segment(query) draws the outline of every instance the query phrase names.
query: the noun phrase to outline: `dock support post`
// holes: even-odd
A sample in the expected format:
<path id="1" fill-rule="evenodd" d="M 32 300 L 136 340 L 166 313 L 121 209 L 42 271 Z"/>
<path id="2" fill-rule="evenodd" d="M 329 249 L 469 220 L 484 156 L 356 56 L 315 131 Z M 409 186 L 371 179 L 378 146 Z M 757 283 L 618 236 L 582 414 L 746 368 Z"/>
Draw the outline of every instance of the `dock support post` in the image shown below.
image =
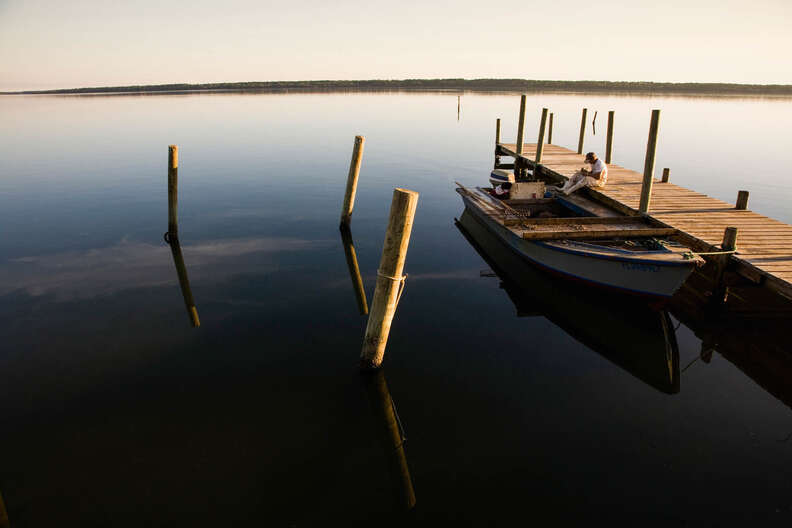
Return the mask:
<path id="1" fill-rule="evenodd" d="M 552 112 L 549 115 L 549 121 L 548 138 L 547 142 L 548 144 L 552 144 L 553 127 L 554 115 Z"/>
<path id="2" fill-rule="evenodd" d="M 662 183 L 667 183 L 669 182 L 670 174 L 670 170 L 669 168 L 665 168 L 663 169 L 662 178 Z"/>
<path id="3" fill-rule="evenodd" d="M 724 279 L 724 274 L 732 254 L 724 254 L 722 255 L 716 255 L 715 284 L 713 291 L 712 301 L 716 304 L 721 304 L 727 300 L 728 294 L 728 289 Z M 722 251 L 732 251 L 736 250 L 736 244 L 738 231 L 738 227 L 727 227 L 724 232 L 723 238 L 721 246 Z"/>
<path id="4" fill-rule="evenodd" d="M 353 210 L 363 150 L 365 139 L 363 136 L 356 136 L 354 142 L 353 152 L 348 174 L 345 197 L 344 199 L 340 221 L 340 226 L 348 226 L 351 220 L 351 215 Z"/>
<path id="5" fill-rule="evenodd" d="M 542 159 L 544 144 L 544 139 L 548 110 L 547 108 L 543 108 L 542 111 L 539 130 L 535 159 L 535 163 L 537 164 L 541 163 Z"/>
<path id="6" fill-rule="evenodd" d="M 586 124 L 587 108 L 583 108 L 581 118 L 578 147 L 577 152 L 578 154 L 582 154 L 583 152 L 584 141 Z"/>
<path id="7" fill-rule="evenodd" d="M 614 128 L 614 123 L 615 111 L 609 111 L 608 114 L 607 130 L 606 137 L 606 142 L 605 163 L 610 165 L 612 157 L 613 136 Z"/>
<path id="8" fill-rule="evenodd" d="M 496 147 L 500 142 L 501 124 L 501 119 L 497 117 L 496 121 L 495 140 Z"/>
<path id="9" fill-rule="evenodd" d="M 390 328 L 404 283 L 406 277 L 402 275 L 419 193 L 405 189 L 395 188 L 393 195 L 388 226 L 383 247 L 382 255 L 377 275 L 377 281 L 362 347 L 360 365 L 361 369 L 368 370 L 379 368 L 383 360 Z"/>
<path id="10" fill-rule="evenodd" d="M 649 208 L 653 182 L 657 141 L 659 128 L 660 110 L 652 110 L 649 134 L 647 144 L 643 180 L 640 198 L 639 209 L 640 213 L 647 213 Z"/>
<path id="11" fill-rule="evenodd" d="M 177 212 L 178 204 L 178 146 L 174 145 L 169 145 L 168 150 L 168 235 L 173 238 L 178 237 L 178 216 Z"/>
<path id="12" fill-rule="evenodd" d="M 738 191 L 738 195 L 735 208 L 739 210 L 743 210 L 747 209 L 748 202 L 749 196 L 749 191 L 745 190 Z"/>
<path id="13" fill-rule="evenodd" d="M 518 127 L 516 144 L 515 149 L 516 154 L 521 155 L 523 150 L 523 138 L 525 122 L 526 106 L 526 95 L 521 95 L 519 115 L 518 122 Z"/>

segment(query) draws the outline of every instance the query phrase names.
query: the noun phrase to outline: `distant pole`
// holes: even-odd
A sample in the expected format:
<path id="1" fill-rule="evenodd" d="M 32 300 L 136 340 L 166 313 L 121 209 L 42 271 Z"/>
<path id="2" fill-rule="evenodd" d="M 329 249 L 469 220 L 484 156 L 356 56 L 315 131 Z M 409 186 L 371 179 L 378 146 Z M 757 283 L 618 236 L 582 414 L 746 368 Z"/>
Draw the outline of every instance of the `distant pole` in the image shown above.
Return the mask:
<path id="1" fill-rule="evenodd" d="M 495 141 L 496 147 L 500 142 L 501 124 L 501 120 L 499 117 L 497 120 L 496 118 L 496 124 Z"/>
<path id="2" fill-rule="evenodd" d="M 419 193 L 405 189 L 395 188 L 393 195 L 388 226 L 377 276 L 377 280 L 362 348 L 360 365 L 363 370 L 377 369 L 381 366 L 391 325 L 405 278 L 402 274 L 414 218 Z"/>
<path id="3" fill-rule="evenodd" d="M 659 126 L 660 110 L 652 110 L 649 134 L 647 144 L 644 170 L 639 209 L 640 212 L 644 213 L 648 212 L 652 189 L 654 173 L 656 150 Z"/>
<path id="4" fill-rule="evenodd" d="M 608 114 L 606 141 L 605 164 L 610 164 L 612 159 L 613 133 L 614 131 L 614 123 L 615 111 L 609 111 Z"/>
<path id="5" fill-rule="evenodd" d="M 577 152 L 578 154 L 582 154 L 583 152 L 584 141 L 586 125 L 587 108 L 583 108 L 581 118 L 578 147 Z"/>
<path id="6" fill-rule="evenodd" d="M 171 144 L 168 148 L 168 232 L 170 237 L 174 238 L 178 237 L 178 217 L 177 213 L 178 203 L 178 146 Z"/>
<path id="7" fill-rule="evenodd" d="M 542 111 L 536 150 L 535 163 L 537 164 L 541 163 L 542 159 L 544 143 L 544 138 L 547 118 L 548 114 L 548 109 L 543 107 Z"/>
<path id="8" fill-rule="evenodd" d="M 738 196 L 736 202 L 736 206 L 735 208 L 739 210 L 743 210 L 747 209 L 748 202 L 749 196 L 749 191 L 745 190 L 738 191 Z"/>
<path id="9" fill-rule="evenodd" d="M 549 117 L 549 121 L 548 138 L 547 142 L 548 144 L 552 144 L 553 127 L 553 122 L 554 114 L 550 112 Z"/>
<path id="10" fill-rule="evenodd" d="M 523 150 L 523 137 L 525 121 L 526 105 L 526 95 L 521 95 L 519 115 L 518 123 L 517 140 L 515 151 L 517 155 L 521 155 Z"/>
<path id="11" fill-rule="evenodd" d="M 369 313 L 365 290 L 362 279 L 357 259 L 351 232 L 348 226 L 342 226 L 340 230 L 348 268 L 360 314 L 365 316 Z"/>
<path id="12" fill-rule="evenodd" d="M 362 157 L 365 140 L 364 136 L 356 136 L 354 142 L 353 152 L 348 174 L 345 197 L 344 199 L 340 221 L 340 226 L 348 226 L 350 222 L 353 209 Z"/>
<path id="13" fill-rule="evenodd" d="M 668 183 L 670 178 L 670 170 L 669 168 L 665 168 L 663 169 L 662 178 L 662 183 Z"/>
<path id="14" fill-rule="evenodd" d="M 458 120 L 459 122 L 461 111 L 461 96 L 458 95 Z"/>

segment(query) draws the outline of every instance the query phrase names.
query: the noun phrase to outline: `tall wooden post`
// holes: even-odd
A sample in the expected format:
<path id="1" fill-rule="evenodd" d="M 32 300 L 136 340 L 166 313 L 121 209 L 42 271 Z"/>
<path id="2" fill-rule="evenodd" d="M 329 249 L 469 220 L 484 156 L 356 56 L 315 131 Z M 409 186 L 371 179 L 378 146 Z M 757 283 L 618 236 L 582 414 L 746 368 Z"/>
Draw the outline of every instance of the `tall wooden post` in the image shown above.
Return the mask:
<path id="1" fill-rule="evenodd" d="M 748 202 L 749 196 L 749 191 L 745 190 L 738 191 L 738 196 L 736 202 L 736 206 L 735 208 L 739 210 L 743 210 L 747 209 Z"/>
<path id="2" fill-rule="evenodd" d="M 171 144 L 168 148 L 168 233 L 171 238 L 178 238 L 178 216 L 177 212 L 178 206 L 178 146 Z"/>
<path id="3" fill-rule="evenodd" d="M 394 403 L 391 397 L 387 384 L 384 371 L 380 369 L 374 372 L 364 374 L 363 379 L 371 406 L 378 424 L 380 440 L 387 457 L 394 495 L 394 500 L 398 508 L 408 510 L 413 508 L 416 502 L 416 498 L 405 451 L 405 439 Z"/>
<path id="4" fill-rule="evenodd" d="M 608 111 L 607 133 L 606 142 L 605 163 L 610 165 L 612 158 L 613 135 L 614 129 L 614 123 L 615 111 Z"/>
<path id="5" fill-rule="evenodd" d="M 553 126 L 554 114 L 550 112 L 549 117 L 549 121 L 548 138 L 547 142 L 548 144 L 552 144 Z"/>
<path id="6" fill-rule="evenodd" d="M 536 164 L 541 163 L 542 159 L 544 144 L 544 139 L 548 110 L 547 108 L 543 108 L 542 111 L 538 136 L 536 152 L 535 160 Z"/>
<path id="7" fill-rule="evenodd" d="M 659 126 L 660 110 L 652 110 L 651 119 L 646 152 L 642 186 L 639 207 L 639 211 L 643 213 L 648 212 L 652 189 L 654 173 L 656 150 Z"/>
<path id="8" fill-rule="evenodd" d="M 383 360 L 391 325 L 405 278 L 402 274 L 414 218 L 419 193 L 405 189 L 395 188 L 393 194 L 389 222 L 378 272 L 376 285 L 361 352 L 360 368 L 366 370 L 379 368 Z"/>
<path id="9" fill-rule="evenodd" d="M 662 183 L 668 183 L 670 178 L 670 170 L 669 168 L 665 168 L 663 169 L 662 178 Z"/>
<path id="10" fill-rule="evenodd" d="M 587 108 L 583 108 L 581 118 L 578 147 L 577 152 L 578 154 L 582 154 L 583 152 L 584 141 L 586 125 Z"/>
<path id="11" fill-rule="evenodd" d="M 717 304 L 721 304 L 726 301 L 728 294 L 728 288 L 724 279 L 725 272 L 732 254 L 715 255 L 716 262 L 715 273 L 715 285 L 713 292 L 712 301 Z M 735 251 L 738 232 L 738 227 L 727 227 L 724 232 L 721 248 L 724 251 Z"/>
<path id="12" fill-rule="evenodd" d="M 523 150 L 523 138 L 525 122 L 526 104 L 526 95 L 521 95 L 519 115 L 518 122 L 518 127 L 516 144 L 515 151 L 518 155 L 521 155 Z"/>
<path id="13" fill-rule="evenodd" d="M 354 142 L 353 152 L 348 174 L 345 196 L 342 209 L 340 221 L 341 226 L 348 226 L 351 220 L 351 215 L 353 210 L 362 156 L 365 140 L 364 136 L 356 136 Z"/>
<path id="14" fill-rule="evenodd" d="M 495 142 L 496 146 L 500 143 L 501 121 L 499 117 L 496 121 Z"/>
<path id="15" fill-rule="evenodd" d="M 351 231 L 348 226 L 342 226 L 340 230 L 347 263 L 360 314 L 365 315 L 369 313 L 365 291 L 357 259 L 352 236 Z"/>

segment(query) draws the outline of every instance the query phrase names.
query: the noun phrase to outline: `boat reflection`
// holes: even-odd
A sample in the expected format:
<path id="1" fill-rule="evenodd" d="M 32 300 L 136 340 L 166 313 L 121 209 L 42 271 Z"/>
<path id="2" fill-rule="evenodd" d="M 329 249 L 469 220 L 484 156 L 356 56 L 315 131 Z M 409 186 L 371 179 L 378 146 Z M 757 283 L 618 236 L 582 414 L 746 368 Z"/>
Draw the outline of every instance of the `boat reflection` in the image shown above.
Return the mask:
<path id="1" fill-rule="evenodd" d="M 360 314 L 363 315 L 368 315 L 368 308 L 365 291 L 354 247 L 351 231 L 347 226 L 342 225 L 340 229 L 341 233 L 342 242 L 344 249 L 347 263 Z"/>
<path id="2" fill-rule="evenodd" d="M 679 393 L 679 353 L 675 332 L 667 312 L 656 310 L 637 300 L 633 301 L 566 280 L 558 279 L 538 270 L 524 261 L 466 210 L 457 222 L 457 227 L 502 281 L 502 286 L 516 307 L 518 316 L 544 316 L 577 340 L 647 384 L 664 393 L 670 394 Z"/>
<path id="3" fill-rule="evenodd" d="M 180 286 L 183 296 L 188 316 L 193 327 L 200 327 L 200 322 L 193 297 L 181 248 L 177 234 L 176 236 L 165 233 L 165 240 L 170 246 L 179 281 Z"/>
<path id="4" fill-rule="evenodd" d="M 374 371 L 369 371 L 362 374 L 362 378 L 376 422 L 379 426 L 379 437 L 387 458 L 396 507 L 405 510 L 411 510 L 415 505 L 416 499 L 405 451 L 406 438 L 393 401 L 389 392 L 384 372 L 381 368 Z"/>

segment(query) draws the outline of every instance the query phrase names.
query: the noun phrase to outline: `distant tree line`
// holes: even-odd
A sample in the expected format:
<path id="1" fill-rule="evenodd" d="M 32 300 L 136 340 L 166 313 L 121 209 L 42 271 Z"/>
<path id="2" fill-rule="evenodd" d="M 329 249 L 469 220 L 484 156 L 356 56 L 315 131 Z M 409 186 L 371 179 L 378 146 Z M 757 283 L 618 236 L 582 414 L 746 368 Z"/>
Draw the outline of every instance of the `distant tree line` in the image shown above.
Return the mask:
<path id="1" fill-rule="evenodd" d="M 731 84 L 727 83 L 680 83 L 601 81 L 565 81 L 510 79 L 407 79 L 403 80 L 342 80 L 296 81 L 241 82 L 227 83 L 143 85 L 79 88 L 14 92 L 1 92 L 7 94 L 84 94 L 181 92 L 204 91 L 229 91 L 242 92 L 265 91 L 401 91 L 453 90 L 489 92 L 597 92 L 699 94 L 750 95 L 792 95 L 792 85 Z"/>

